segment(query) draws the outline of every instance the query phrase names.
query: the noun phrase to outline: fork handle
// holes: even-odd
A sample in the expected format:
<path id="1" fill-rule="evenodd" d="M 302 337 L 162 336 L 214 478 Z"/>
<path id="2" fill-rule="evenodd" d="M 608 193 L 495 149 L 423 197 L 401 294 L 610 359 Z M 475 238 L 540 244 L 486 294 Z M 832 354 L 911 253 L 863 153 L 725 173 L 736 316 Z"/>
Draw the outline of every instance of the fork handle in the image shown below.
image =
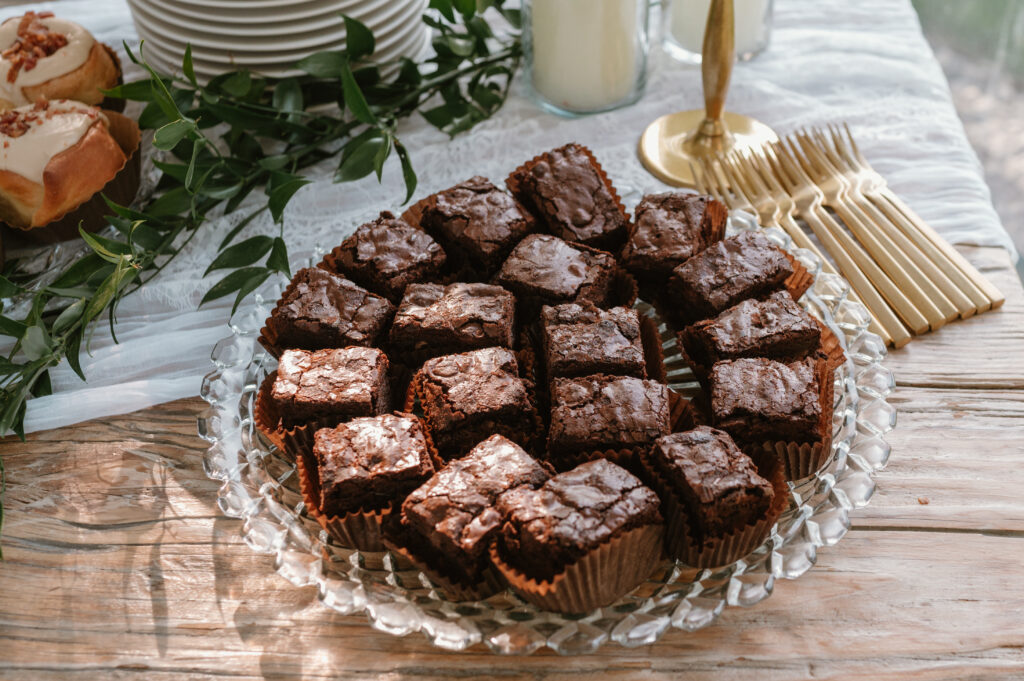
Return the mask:
<path id="1" fill-rule="evenodd" d="M 887 187 L 883 186 L 878 193 L 893 207 L 892 216 L 900 227 L 911 237 L 917 234 L 944 254 L 956 267 L 957 272 L 949 272 L 950 277 L 955 277 L 958 271 L 973 285 L 963 288 L 978 306 L 978 313 L 1000 307 L 1005 301 L 1005 296 L 979 272 L 954 248 L 928 225 L 894 193 Z"/>
<path id="2" fill-rule="evenodd" d="M 850 238 L 846 237 L 851 242 L 842 247 L 836 235 L 840 234 L 845 235 L 827 214 L 820 214 L 813 210 L 801 211 L 803 218 L 836 261 L 843 274 L 849 281 L 871 313 L 888 332 L 891 337 L 894 347 L 901 347 L 910 341 L 912 336 L 893 310 L 847 251 L 848 246 L 852 246 L 851 252 L 859 254 L 858 260 L 867 267 L 874 264 Z M 835 232 L 826 227 L 825 220 L 831 221 Z M 880 275 L 879 281 L 888 280 L 880 270 L 875 274 Z M 890 288 L 899 293 L 889 281 Z"/>

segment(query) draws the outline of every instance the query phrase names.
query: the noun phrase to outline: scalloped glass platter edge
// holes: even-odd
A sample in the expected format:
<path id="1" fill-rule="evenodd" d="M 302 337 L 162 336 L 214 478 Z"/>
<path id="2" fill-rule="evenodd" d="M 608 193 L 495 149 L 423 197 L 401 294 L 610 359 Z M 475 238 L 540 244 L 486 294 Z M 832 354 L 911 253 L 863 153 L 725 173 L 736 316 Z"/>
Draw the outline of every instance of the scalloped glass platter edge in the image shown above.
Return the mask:
<path id="1" fill-rule="evenodd" d="M 792 486 L 789 506 L 768 538 L 756 551 L 726 567 L 700 571 L 667 560 L 646 582 L 614 604 L 582 616 L 541 611 L 508 591 L 479 602 L 448 602 L 425 575 L 397 563 L 390 554 L 362 553 L 337 546 L 308 514 L 299 492 L 294 466 L 284 460 L 253 426 L 252 410 L 256 389 L 277 362 L 254 341 L 276 297 L 274 291 L 231 321 L 231 334 L 216 344 L 212 353 L 213 369 L 202 381 L 201 396 L 210 404 L 198 417 L 199 435 L 210 443 L 203 457 L 204 472 L 219 484 L 218 505 L 225 515 L 243 520 L 240 533 L 256 553 L 272 556 L 275 570 L 295 587 L 316 586 L 322 604 L 344 615 L 365 613 L 372 628 L 398 636 L 420 632 L 435 646 L 453 651 L 483 646 L 499 654 L 528 654 L 546 646 L 561 654 L 588 654 L 608 642 L 630 647 L 655 643 L 669 628 L 692 632 L 713 622 L 726 607 L 751 606 L 770 596 L 776 579 L 797 579 L 814 565 L 818 549 L 838 543 L 850 527 L 849 512 L 868 504 L 875 487 L 871 475 L 885 466 L 890 450 L 883 437 L 896 425 L 896 411 L 886 400 L 894 385 L 892 373 L 881 364 L 887 351 L 881 338 L 867 330 L 870 318 L 864 306 L 848 299 L 849 285 L 839 276 L 823 272 L 815 254 L 795 247 L 784 232 L 768 228 L 762 232 L 797 257 L 816 279 L 799 303 L 828 326 L 843 343 L 847 358 L 835 375 L 834 435 L 830 462 L 816 475 Z M 676 347 L 674 335 L 660 323 L 670 387 L 687 396 L 699 389 Z M 727 234 L 760 228 L 752 215 L 733 211 Z M 651 306 L 639 300 L 636 305 L 642 314 L 656 316 Z"/>

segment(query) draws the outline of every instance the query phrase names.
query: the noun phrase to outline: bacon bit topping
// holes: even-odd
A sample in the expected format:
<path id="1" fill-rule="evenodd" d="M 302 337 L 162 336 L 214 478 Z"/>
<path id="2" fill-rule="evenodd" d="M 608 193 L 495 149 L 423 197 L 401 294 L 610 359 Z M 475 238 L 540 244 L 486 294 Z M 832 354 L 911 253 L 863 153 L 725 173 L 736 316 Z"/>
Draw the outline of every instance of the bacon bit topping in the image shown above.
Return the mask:
<path id="1" fill-rule="evenodd" d="M 40 20 L 53 17 L 53 12 L 37 13 L 29 10 L 22 18 L 19 24 L 15 41 L 12 45 L 3 51 L 0 56 L 11 63 L 6 80 L 11 83 L 15 82 L 21 70 L 29 71 L 35 68 L 39 60 L 49 56 L 68 44 L 68 39 L 62 34 L 50 31 Z"/>
<path id="2" fill-rule="evenodd" d="M 29 130 L 31 125 L 43 125 L 45 121 L 59 115 L 76 113 L 85 114 L 92 118 L 96 118 L 96 110 L 92 108 L 69 107 L 61 108 L 51 108 L 50 103 L 46 99 L 41 97 L 36 102 L 31 109 L 25 108 L 5 111 L 0 116 L 0 135 L 15 138 L 22 136 Z M 10 142 L 5 141 L 4 145 L 5 149 Z"/>

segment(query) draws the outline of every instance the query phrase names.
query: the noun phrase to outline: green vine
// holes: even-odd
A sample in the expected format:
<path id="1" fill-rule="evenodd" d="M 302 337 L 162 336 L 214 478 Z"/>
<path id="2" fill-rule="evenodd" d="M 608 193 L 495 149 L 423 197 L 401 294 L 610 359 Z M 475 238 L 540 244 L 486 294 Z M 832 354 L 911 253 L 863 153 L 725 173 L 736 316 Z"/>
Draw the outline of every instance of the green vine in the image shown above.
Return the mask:
<path id="1" fill-rule="evenodd" d="M 379 181 L 388 159 L 397 156 L 406 188 L 405 202 L 413 195 L 417 181 L 410 154 L 396 132 L 399 121 L 416 113 L 453 137 L 493 115 L 503 105 L 522 53 L 516 32 L 498 39 L 483 12 L 492 9 L 518 30 L 520 11 L 503 7 L 504 0 L 432 0 L 423 21 L 434 30 L 433 57 L 418 63 L 405 58 L 389 63 L 371 62 L 376 40 L 366 25 L 345 16 L 346 50 L 315 53 L 296 64 L 308 76 L 272 81 L 243 70 L 223 74 L 201 86 L 195 77 L 190 48 L 185 49 L 180 76 L 159 75 L 143 58 L 125 47 L 131 60 L 145 69 L 149 77 L 114 88 L 109 95 L 146 104 L 138 120 L 142 128 L 155 130 L 152 145 L 166 154 L 156 165 L 162 173 L 154 197 L 134 208 L 107 202 L 114 214 L 107 219 L 117 236 L 107 237 L 80 231 L 90 252 L 69 264 L 44 287 L 16 261 L 8 264 L 0 278 L 0 334 L 15 341 L 7 357 L 0 355 L 0 435 L 13 431 L 24 440 L 24 417 L 28 398 L 51 394 L 49 371 L 63 360 L 85 381 L 79 357 L 87 348 L 92 323 L 105 316 L 114 334 L 118 302 L 156 278 L 213 216 L 237 211 L 246 199 L 261 190 L 263 197 L 223 239 L 205 274 L 220 274 L 200 303 L 234 295 L 232 314 L 246 297 L 276 272 L 290 277 L 283 212 L 295 193 L 308 182 L 301 171 L 336 157 L 335 182 L 348 182 L 376 173 Z M 279 226 L 278 233 L 236 240 L 247 225 L 266 211 Z M 14 319 L 2 305 L 13 300 L 26 312 Z M 0 460 L 0 529 L 3 521 L 4 468 Z M 338 106 L 324 113 L 324 103 Z"/>

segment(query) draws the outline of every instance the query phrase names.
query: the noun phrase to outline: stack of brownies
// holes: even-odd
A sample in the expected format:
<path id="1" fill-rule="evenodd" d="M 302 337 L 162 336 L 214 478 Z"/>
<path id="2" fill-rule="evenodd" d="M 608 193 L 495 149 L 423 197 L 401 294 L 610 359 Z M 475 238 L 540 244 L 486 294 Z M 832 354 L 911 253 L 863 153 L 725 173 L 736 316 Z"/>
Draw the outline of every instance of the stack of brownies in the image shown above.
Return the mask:
<path id="1" fill-rule="evenodd" d="M 835 338 L 797 303 L 812 278 L 795 260 L 757 231 L 724 239 L 727 210 L 709 197 L 674 192 L 643 197 L 631 221 L 606 174 L 587 148 L 573 143 L 540 155 L 512 172 L 503 190 L 480 176 L 425 198 L 397 217 L 388 212 L 360 227 L 316 267 L 298 270 L 265 324 L 259 342 L 280 361 L 258 392 L 255 423 L 296 464 L 307 509 L 340 545 L 365 551 L 390 550 L 424 571 L 453 599 L 481 599 L 508 585 L 526 599 L 552 611 L 581 612 L 613 602 L 647 578 L 668 555 L 696 567 L 719 567 L 744 556 L 764 541 L 789 500 L 785 481 L 812 475 L 828 458 L 832 428 L 832 371 L 843 354 Z M 638 293 L 657 308 L 705 391 L 692 404 L 666 385 L 661 336 L 654 321 L 633 308 Z"/>

